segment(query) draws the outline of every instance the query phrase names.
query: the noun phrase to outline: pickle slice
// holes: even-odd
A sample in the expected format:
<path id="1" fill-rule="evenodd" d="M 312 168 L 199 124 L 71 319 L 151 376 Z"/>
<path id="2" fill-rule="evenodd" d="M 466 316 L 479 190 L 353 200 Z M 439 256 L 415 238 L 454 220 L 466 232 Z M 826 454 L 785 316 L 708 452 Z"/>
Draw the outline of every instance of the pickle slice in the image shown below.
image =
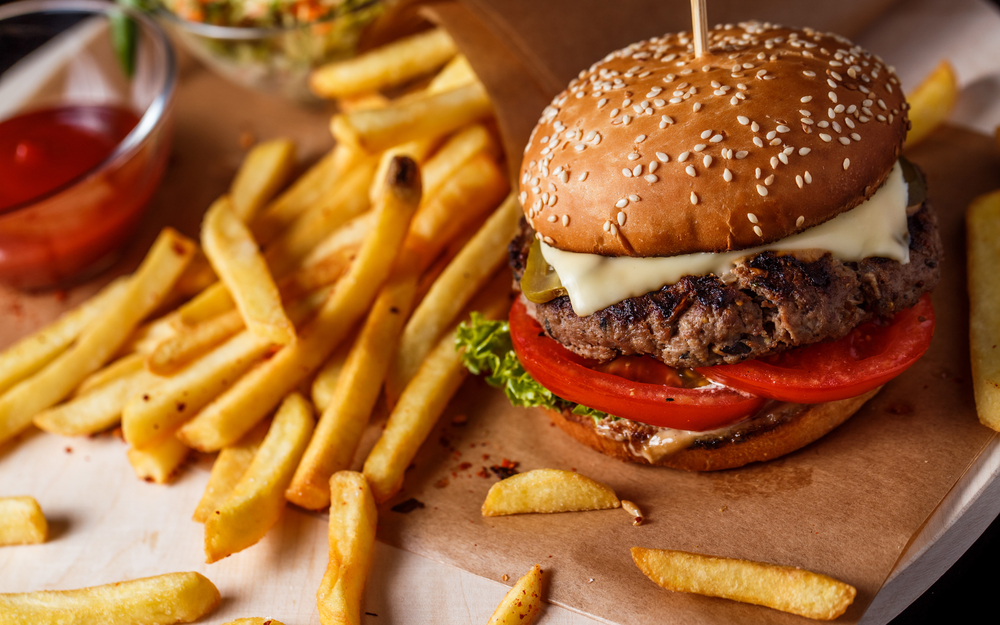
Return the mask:
<path id="1" fill-rule="evenodd" d="M 912 207 L 921 205 L 926 200 L 927 194 L 926 181 L 921 171 L 912 163 L 904 157 L 900 156 L 899 160 L 907 187 L 908 191 L 907 207 Z"/>
<path id="2" fill-rule="evenodd" d="M 545 260 L 542 254 L 540 242 L 536 239 L 529 250 L 525 270 L 520 282 L 521 291 L 529 301 L 538 304 L 544 303 L 561 296 L 566 295 L 567 291 L 562 285 L 558 275 Z"/>

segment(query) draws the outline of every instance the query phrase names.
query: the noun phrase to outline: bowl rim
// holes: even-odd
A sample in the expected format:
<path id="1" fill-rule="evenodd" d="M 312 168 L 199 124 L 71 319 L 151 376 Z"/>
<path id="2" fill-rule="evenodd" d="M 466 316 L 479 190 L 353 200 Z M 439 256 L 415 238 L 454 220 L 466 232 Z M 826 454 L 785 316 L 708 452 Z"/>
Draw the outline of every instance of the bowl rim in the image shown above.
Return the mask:
<path id="1" fill-rule="evenodd" d="M 109 17 L 123 13 L 143 24 L 148 32 L 153 34 L 164 54 L 164 77 L 162 86 L 140 117 L 135 127 L 121 140 L 107 157 L 79 176 L 41 195 L 32 198 L 24 202 L 0 209 L 0 217 L 27 210 L 53 197 L 70 189 L 142 144 L 150 135 L 165 120 L 171 106 L 177 83 L 177 63 L 174 48 L 167 34 L 158 23 L 142 12 L 106 0 L 19 0 L 0 7 L 0 20 L 34 14 L 55 13 L 87 13 Z"/>
<path id="2" fill-rule="evenodd" d="M 322 24 L 335 21 L 344 17 L 382 3 L 385 0 L 363 0 L 357 5 L 345 10 L 343 3 L 334 8 L 332 12 L 323 18 L 312 21 L 285 26 L 259 27 L 241 26 L 225 26 L 187 20 L 165 7 L 162 0 L 157 0 L 152 11 L 156 16 L 197 35 L 207 38 L 225 40 L 254 40 L 296 31 Z"/>

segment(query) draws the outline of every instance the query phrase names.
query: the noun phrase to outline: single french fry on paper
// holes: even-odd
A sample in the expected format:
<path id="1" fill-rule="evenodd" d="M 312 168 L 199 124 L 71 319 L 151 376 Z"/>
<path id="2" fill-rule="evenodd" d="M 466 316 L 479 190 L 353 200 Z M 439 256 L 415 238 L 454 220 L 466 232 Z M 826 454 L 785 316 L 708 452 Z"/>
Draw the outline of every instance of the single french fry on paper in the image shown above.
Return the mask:
<path id="1" fill-rule="evenodd" d="M 265 419 L 256 426 L 234 445 L 222 449 L 216 457 L 204 492 L 191 519 L 203 524 L 213 512 L 222 506 L 244 474 L 251 463 L 270 426 L 270 421 Z"/>
<path id="2" fill-rule="evenodd" d="M 621 504 L 613 490 L 608 486 L 576 472 L 553 469 L 537 469 L 528 472 L 515 474 L 494 484 L 490 489 L 481 509 L 483 516 L 500 516 L 529 513 L 550 513 L 618 508 Z"/>
<path id="3" fill-rule="evenodd" d="M 510 195 L 464 247 L 434 283 L 408 321 L 402 336 L 386 382 L 387 396 L 396 398 L 416 372 L 424 358 L 442 334 L 453 322 L 459 313 L 505 261 L 507 256 L 506 244 L 513 236 L 523 213 L 516 196 Z"/>
<path id="4" fill-rule="evenodd" d="M 312 408 L 300 394 L 292 393 L 286 397 L 278 410 L 264 439 L 246 470 L 222 505 L 209 514 L 205 522 L 205 544 L 206 562 L 212 563 L 249 547 L 258 542 L 278 520 L 285 505 L 284 493 L 308 443 L 314 427 Z"/>
<path id="5" fill-rule="evenodd" d="M 126 280 L 119 278 L 106 286 L 100 292 L 38 331 L 18 341 L 0 353 L 0 394 L 40 370 L 63 352 L 106 307 L 123 293 L 126 287 Z"/>
<path id="6" fill-rule="evenodd" d="M 377 510 L 369 485 L 362 474 L 350 471 L 340 471 L 330 478 L 329 562 L 317 593 L 317 602 L 322 625 L 361 625 L 360 609 L 364 586 L 371 565 L 377 522 Z"/>
<path id="7" fill-rule="evenodd" d="M 178 470 L 190 454 L 190 449 L 174 437 L 169 436 L 142 450 L 131 448 L 127 451 L 127 457 L 136 474 L 140 479 L 158 484 L 166 484 L 176 476 Z"/>
<path id="8" fill-rule="evenodd" d="M 245 157 L 231 185 L 230 194 L 234 214 L 244 223 L 249 223 L 257 213 L 287 182 L 295 165 L 295 144 L 287 139 L 274 139 L 254 146 Z"/>
<path id="9" fill-rule="evenodd" d="M 444 28 L 436 28 L 403 38 L 347 60 L 334 62 L 318 68 L 310 75 L 310 87 L 315 94 L 324 98 L 340 98 L 375 92 L 388 87 L 396 86 L 433 71 L 446 63 L 457 54 L 457 46 Z"/>
<path id="10" fill-rule="evenodd" d="M 77 396 L 66 402 L 47 409 L 37 414 L 33 420 L 36 427 L 50 433 L 66 436 L 86 436 L 101 432 L 119 424 L 124 406 L 134 397 L 138 397 L 159 385 L 162 379 L 143 368 L 110 381 L 89 392 Z"/>
<path id="11" fill-rule="evenodd" d="M 1000 190 L 978 197 L 969 207 L 966 216 L 968 283 L 970 302 L 970 346 L 974 392 L 977 410 L 981 423 L 1000 432 L 1000 283 L 996 276 L 996 269 L 1000 261 Z"/>
<path id="12" fill-rule="evenodd" d="M 940 63 L 931 74 L 906 97 L 909 107 L 908 116 L 911 124 L 904 147 L 908 148 L 920 142 L 946 121 L 958 98 L 959 89 L 956 75 L 950 63 L 946 60 Z"/>
<path id="13" fill-rule="evenodd" d="M 295 328 L 285 313 L 278 290 L 256 242 L 247 228 L 231 209 L 231 203 L 225 195 L 212 205 L 203 218 L 201 236 L 203 248 L 217 274 L 225 285 L 251 333 L 281 345 L 288 344 L 295 340 Z"/>
<path id="14" fill-rule="evenodd" d="M 34 498 L 29 496 L 15 496 L 13 497 L 0 497 L 0 546 L 31 544 L 37 544 L 45 542 L 48 532 L 48 525 L 40 506 Z"/>
<path id="15" fill-rule="evenodd" d="M 162 231 L 136 272 L 128 278 L 126 287 L 85 329 L 74 344 L 33 376 L 19 383 L 0 396 L 0 442 L 6 441 L 30 425 L 36 414 L 66 398 L 80 382 L 111 359 L 141 320 L 156 308 L 170 292 L 173 284 L 193 255 L 196 248 L 195 244 L 172 229 L 167 228 Z"/>
<path id="16" fill-rule="evenodd" d="M 843 614 L 857 595 L 854 587 L 827 576 L 795 567 L 719 557 L 679 551 L 633 547 L 631 553 L 634 561 L 640 570 L 655 583 L 668 590 L 722 598 L 764 606 L 817 620 L 832 620 Z"/>
<path id="17" fill-rule="evenodd" d="M 323 410 L 318 425 L 286 494 L 288 500 L 307 509 L 318 510 L 329 506 L 329 479 L 337 471 L 349 469 L 378 397 L 400 333 L 412 307 L 417 285 L 417 275 L 411 271 L 403 271 L 389 279 L 372 306 L 366 321 L 338 375 L 336 386 L 328 406 Z"/>
<path id="18" fill-rule="evenodd" d="M 400 103 L 394 103 L 384 109 L 362 110 L 334 116 L 331 125 L 331 131 L 338 140 L 360 147 L 370 153 L 376 153 L 402 143 L 426 137 L 441 136 L 474 122 L 492 115 L 492 105 L 484 86 L 478 81 L 443 92 L 423 95 Z"/>
<path id="19" fill-rule="evenodd" d="M 381 435 L 365 461 L 363 470 L 377 502 L 387 501 L 401 489 L 405 471 L 468 373 L 462 363 L 462 352 L 455 348 L 455 328 L 451 329 L 438 343 L 424 361 L 416 374 L 403 391 L 389 418 Z M 509 310 L 509 295 L 505 292 L 492 297 L 482 311 L 486 318 L 502 318 Z"/>
<path id="20" fill-rule="evenodd" d="M 221 600 L 220 593 L 211 581 L 195 571 L 167 574 L 73 590 L 32 592 L 0 594 L 0 613 L 13 624 L 36 625 L 94 624 L 109 625 L 167 625 L 193 622 L 214 610 Z"/>
<path id="21" fill-rule="evenodd" d="M 537 563 L 510 589 L 489 620 L 488 625 L 530 625 L 535 619 L 541 607 L 542 570 Z"/>
<path id="22" fill-rule="evenodd" d="M 281 401 L 284 397 L 318 369 L 367 311 L 383 283 L 389 275 L 413 214 L 420 201 L 420 181 L 418 168 L 412 160 L 401 157 L 390 170 L 385 189 L 375 208 L 378 216 L 372 233 L 366 240 L 347 273 L 336 283 L 330 296 L 307 326 L 299 334 L 299 339 L 250 371 L 178 431 L 178 436 L 193 448 L 203 451 L 214 451 L 231 444 L 240 438 Z"/>

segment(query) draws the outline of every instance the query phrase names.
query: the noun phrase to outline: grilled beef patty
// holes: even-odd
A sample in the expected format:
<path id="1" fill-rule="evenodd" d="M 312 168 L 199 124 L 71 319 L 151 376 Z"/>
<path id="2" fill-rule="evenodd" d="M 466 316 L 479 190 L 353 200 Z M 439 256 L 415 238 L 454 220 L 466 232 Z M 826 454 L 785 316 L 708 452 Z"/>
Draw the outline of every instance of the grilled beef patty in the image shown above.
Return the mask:
<path id="1" fill-rule="evenodd" d="M 858 262 L 842 262 L 827 254 L 816 259 L 801 259 L 790 253 L 765 252 L 738 262 L 727 282 L 713 275 L 685 277 L 677 283 L 637 297 L 630 298 L 583 318 L 576 315 L 567 296 L 534 306 L 534 314 L 548 335 L 579 355 L 606 362 L 620 355 L 651 355 L 674 367 L 696 367 L 735 363 L 803 345 L 841 338 L 862 322 L 912 306 L 922 294 L 933 289 L 939 279 L 942 250 L 934 209 L 926 202 L 908 219 L 910 262 L 906 265 L 884 258 L 871 258 Z M 523 218 L 520 231 L 509 247 L 509 261 L 519 284 L 534 233 Z"/>

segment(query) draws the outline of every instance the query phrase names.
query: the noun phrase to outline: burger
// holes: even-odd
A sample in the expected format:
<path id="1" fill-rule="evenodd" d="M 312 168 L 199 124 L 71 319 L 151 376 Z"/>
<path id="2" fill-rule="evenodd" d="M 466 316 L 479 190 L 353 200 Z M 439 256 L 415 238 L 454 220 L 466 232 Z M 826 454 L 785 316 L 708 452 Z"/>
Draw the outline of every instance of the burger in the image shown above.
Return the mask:
<path id="1" fill-rule="evenodd" d="M 709 32 L 706 53 L 696 57 L 691 36 L 683 32 L 647 40 L 614 52 L 581 73 L 545 109 L 526 146 L 518 178 L 525 217 L 509 249 L 518 294 L 507 324 L 474 319 L 459 333 L 468 367 L 505 390 L 515 405 L 542 407 L 560 429 L 592 448 L 625 461 L 692 470 L 727 469 L 784 455 L 816 440 L 849 418 L 887 382 L 908 368 L 928 349 L 935 321 L 928 293 L 939 280 L 940 238 L 921 172 L 900 155 L 909 125 L 906 102 L 895 73 L 881 59 L 837 35 L 756 22 L 722 25 Z"/>

